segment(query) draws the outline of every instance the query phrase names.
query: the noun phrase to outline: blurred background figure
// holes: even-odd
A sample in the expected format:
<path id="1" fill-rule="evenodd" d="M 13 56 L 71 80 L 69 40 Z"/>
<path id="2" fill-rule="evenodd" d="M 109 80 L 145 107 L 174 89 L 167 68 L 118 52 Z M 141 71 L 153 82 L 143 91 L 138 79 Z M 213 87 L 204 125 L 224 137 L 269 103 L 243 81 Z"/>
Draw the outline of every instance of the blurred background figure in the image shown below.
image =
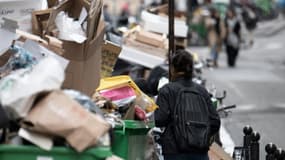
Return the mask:
<path id="1" fill-rule="evenodd" d="M 141 15 L 142 11 L 146 8 L 145 1 L 144 0 L 140 0 L 140 2 L 136 12 L 136 17 L 137 21 L 140 21 L 141 19 Z"/>
<path id="2" fill-rule="evenodd" d="M 129 20 L 128 20 L 130 15 L 129 4 L 130 6 L 129 2 L 126 2 L 122 5 L 120 13 L 118 20 L 118 26 L 128 26 L 129 22 Z"/>
<path id="3" fill-rule="evenodd" d="M 161 4 L 159 0 L 152 0 L 151 4 L 150 2 L 150 7 L 156 7 L 160 5 Z"/>
<path id="4" fill-rule="evenodd" d="M 206 23 L 208 34 L 208 42 L 210 49 L 210 53 L 211 59 L 213 62 L 214 67 L 218 67 L 218 62 L 219 52 L 221 51 L 222 45 L 222 33 L 224 29 L 223 25 L 223 21 L 221 20 L 219 12 L 214 8 L 210 8 L 210 15 L 208 19 L 207 18 Z"/>
<path id="5" fill-rule="evenodd" d="M 285 16 L 284 17 L 285 13 L 285 0 L 277 0 L 277 7 L 281 16 L 284 18 Z"/>
<path id="6" fill-rule="evenodd" d="M 241 29 L 241 25 L 239 21 L 233 8 L 228 8 L 225 19 L 226 35 L 225 42 L 227 58 L 227 62 L 229 67 L 235 67 L 236 63 L 236 60 L 238 56 L 240 44 L 240 40 L 241 38 L 240 33 Z"/>
<path id="7" fill-rule="evenodd" d="M 247 4 L 245 4 L 242 9 L 243 9 L 241 15 L 248 33 L 249 42 L 250 48 L 253 45 L 254 41 L 254 30 L 255 30 L 257 26 L 258 18 L 256 14 L 251 6 Z"/>
<path id="8" fill-rule="evenodd" d="M 112 19 L 108 9 L 110 7 L 106 4 L 104 4 L 103 9 L 103 15 L 105 22 L 107 22 L 111 24 L 112 24 Z"/>

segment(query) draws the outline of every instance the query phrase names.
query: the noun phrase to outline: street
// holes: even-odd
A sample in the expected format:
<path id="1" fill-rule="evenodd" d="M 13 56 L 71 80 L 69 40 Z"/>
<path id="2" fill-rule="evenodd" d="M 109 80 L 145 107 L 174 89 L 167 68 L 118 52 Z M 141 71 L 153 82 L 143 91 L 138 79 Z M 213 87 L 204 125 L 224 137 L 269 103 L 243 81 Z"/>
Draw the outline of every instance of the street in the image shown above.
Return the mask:
<path id="1" fill-rule="evenodd" d="M 225 105 L 236 104 L 237 107 L 230 116 L 222 120 L 223 125 L 233 141 L 235 146 L 241 146 L 243 142 L 243 127 L 247 125 L 252 126 L 253 130 L 259 132 L 261 136 L 260 145 L 261 159 L 265 159 L 265 145 L 270 142 L 275 143 L 278 147 L 285 148 L 285 140 L 284 136 L 285 130 L 285 76 L 285 58 L 284 54 L 285 44 L 285 31 L 269 32 L 267 27 L 263 30 L 257 32 L 262 33 L 267 32 L 273 34 L 256 34 L 254 46 L 251 48 L 241 50 L 237 63 L 237 68 L 228 68 L 226 64 L 226 57 L 225 53 L 220 53 L 219 64 L 219 68 L 211 70 L 207 69 L 204 74 L 207 80 L 207 86 L 215 85 L 218 91 L 227 90 L 227 97 L 224 102 Z M 208 49 L 204 47 L 190 47 L 189 49 L 197 53 L 202 57 L 208 57 Z M 269 22 L 272 26 L 274 22 Z"/>

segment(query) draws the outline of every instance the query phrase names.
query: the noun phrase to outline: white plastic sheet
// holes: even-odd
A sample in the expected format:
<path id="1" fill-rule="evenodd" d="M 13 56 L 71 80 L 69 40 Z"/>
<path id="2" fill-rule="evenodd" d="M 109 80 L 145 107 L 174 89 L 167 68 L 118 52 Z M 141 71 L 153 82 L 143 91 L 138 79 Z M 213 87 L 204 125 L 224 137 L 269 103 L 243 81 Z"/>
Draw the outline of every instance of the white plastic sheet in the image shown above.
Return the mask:
<path id="1" fill-rule="evenodd" d="M 13 118 L 17 118 L 26 116 L 32 105 L 36 95 L 41 92 L 48 91 L 60 88 L 62 83 L 64 80 L 64 69 L 62 68 L 57 60 L 49 56 L 39 61 L 40 62 L 32 67 L 16 70 L 16 71 L 0 80 L 0 101 L 3 107 L 12 113 Z"/>
<path id="2" fill-rule="evenodd" d="M 80 21 L 76 21 L 72 18 L 68 17 L 69 16 L 65 13 L 61 11 L 57 16 L 55 20 L 56 27 L 58 28 L 59 32 L 59 38 L 65 40 L 74 41 L 78 43 L 82 43 L 87 39 L 86 35 L 81 26 L 81 22 L 82 24 L 84 18 L 80 18 Z M 84 13 L 87 13 L 85 12 L 81 12 L 81 15 Z M 79 16 L 81 17 L 83 16 Z"/>

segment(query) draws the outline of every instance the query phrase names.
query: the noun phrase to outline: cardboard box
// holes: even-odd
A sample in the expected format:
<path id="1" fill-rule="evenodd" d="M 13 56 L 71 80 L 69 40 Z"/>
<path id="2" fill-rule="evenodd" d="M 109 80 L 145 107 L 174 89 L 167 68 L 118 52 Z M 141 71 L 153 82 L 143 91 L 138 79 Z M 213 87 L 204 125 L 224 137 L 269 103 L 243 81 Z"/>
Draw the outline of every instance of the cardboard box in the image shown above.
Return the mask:
<path id="1" fill-rule="evenodd" d="M 32 33 L 37 35 L 42 36 L 43 34 L 44 29 L 47 28 L 48 19 L 49 19 L 52 9 L 48 9 L 44 10 L 41 10 L 32 12 Z"/>
<path id="2" fill-rule="evenodd" d="M 65 80 L 63 84 L 63 88 L 75 89 L 80 91 L 90 96 L 91 96 L 94 91 L 98 87 L 100 79 L 101 63 L 101 56 L 102 58 L 101 50 L 103 42 L 104 32 L 105 26 L 103 21 L 100 21 L 98 28 L 98 31 L 95 38 L 88 47 L 89 52 L 86 57 L 75 54 L 77 53 L 62 52 L 61 44 L 55 39 L 50 38 L 50 41 L 48 42 L 42 39 L 38 36 L 33 35 L 25 32 L 17 31 L 23 40 L 30 39 L 38 42 L 49 49 L 69 60 L 69 64 L 65 72 Z M 0 64 L 5 64 L 10 56 L 5 54 L 0 57 Z"/>
<path id="3" fill-rule="evenodd" d="M 103 3 L 102 0 L 92 1 L 91 4 L 87 1 L 83 0 L 78 0 L 74 1 L 68 0 L 58 6 L 53 8 L 47 24 L 46 35 L 48 35 L 49 43 L 50 48 L 57 53 L 70 61 L 66 71 L 66 78 L 63 85 L 64 88 L 76 89 L 90 96 L 91 96 L 94 91 L 98 87 L 100 78 L 101 62 L 101 48 L 103 41 L 105 25 L 103 20 L 101 20 L 101 8 Z M 68 13 L 72 18 L 78 18 L 83 7 L 86 9 L 89 14 L 87 18 L 87 39 L 84 43 L 80 44 L 75 42 L 70 41 L 60 40 L 53 36 L 52 32 L 55 28 L 54 21 L 57 15 L 60 11 L 64 11 Z"/>
<path id="4" fill-rule="evenodd" d="M 143 25 L 144 30 L 159 33 L 164 34 L 168 34 L 168 17 L 154 14 L 147 11 L 142 11 L 142 15 Z M 188 29 L 188 25 L 187 27 L 186 21 L 181 19 L 175 18 L 174 24 L 175 26 L 175 37 L 187 37 Z"/>
<path id="5" fill-rule="evenodd" d="M 80 56 L 75 52 L 69 53 L 71 52 L 65 52 L 62 56 L 70 60 L 70 62 L 67 68 L 66 73 L 66 77 L 63 86 L 65 88 L 69 88 L 78 90 L 90 96 L 91 96 L 97 87 L 99 86 L 101 66 L 101 55 L 102 57 L 101 50 L 103 41 L 104 33 L 104 23 L 102 20 L 99 24 L 98 30 L 95 39 L 88 44 L 87 53 L 85 54 Z"/>
<path id="6" fill-rule="evenodd" d="M 85 0 L 79 0 L 73 1 L 69 0 L 64 2 L 60 5 L 56 7 L 52 8 L 51 14 L 49 18 L 47 26 L 47 30 L 52 29 L 54 24 L 53 22 L 57 14 L 61 11 L 66 11 L 73 17 L 77 19 L 81 11 L 82 7 L 86 8 L 89 13 L 87 24 L 87 33 L 88 31 L 93 34 L 88 34 L 87 40 L 82 44 L 74 42 L 68 41 L 64 41 L 60 40 L 53 36 L 48 34 L 48 32 L 41 31 L 38 33 L 47 33 L 47 35 L 41 35 L 48 39 L 44 40 L 39 37 L 40 36 L 30 35 L 24 32 L 20 34 L 23 37 L 34 40 L 41 43 L 41 44 L 67 59 L 70 61 L 70 62 L 66 70 L 66 74 L 64 83 L 63 88 L 75 89 L 80 91 L 90 96 L 91 96 L 94 91 L 98 87 L 100 79 L 101 63 L 101 47 L 103 43 L 104 32 L 105 26 L 103 20 L 100 20 L 101 14 L 101 10 L 102 0 L 92 1 L 96 4 L 92 4 Z M 6 62 L 5 56 L 2 62 Z"/>
<path id="7" fill-rule="evenodd" d="M 157 34 L 141 30 L 136 33 L 136 37 L 135 39 L 140 42 L 150 45 L 161 48 L 164 48 L 165 44 L 165 43 L 164 39 L 165 40 L 162 35 Z"/>

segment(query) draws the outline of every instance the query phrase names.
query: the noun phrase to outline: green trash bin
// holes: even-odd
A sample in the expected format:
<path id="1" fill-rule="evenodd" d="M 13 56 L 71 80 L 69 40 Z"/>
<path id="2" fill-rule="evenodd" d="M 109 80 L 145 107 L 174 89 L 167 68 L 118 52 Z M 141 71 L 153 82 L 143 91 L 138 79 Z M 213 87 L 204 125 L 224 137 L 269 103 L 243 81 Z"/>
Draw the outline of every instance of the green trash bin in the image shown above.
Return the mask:
<path id="1" fill-rule="evenodd" d="M 55 147 L 50 151 L 46 151 L 39 148 L 35 146 L 28 146 L 6 145 L 0 145 L 0 160 L 104 160 L 108 157 L 112 156 L 111 148 L 109 147 L 102 147 L 92 148 L 85 151 L 81 153 L 79 153 L 75 151 L 70 148 L 60 147 Z"/>
<path id="2" fill-rule="evenodd" d="M 128 120 L 124 120 L 124 125 L 117 125 L 114 130 L 112 146 L 112 150 L 114 154 L 126 160 L 144 160 L 146 146 L 147 138 L 147 134 L 150 129 L 154 127 L 154 122 L 150 122 L 146 123 L 141 121 Z"/>

